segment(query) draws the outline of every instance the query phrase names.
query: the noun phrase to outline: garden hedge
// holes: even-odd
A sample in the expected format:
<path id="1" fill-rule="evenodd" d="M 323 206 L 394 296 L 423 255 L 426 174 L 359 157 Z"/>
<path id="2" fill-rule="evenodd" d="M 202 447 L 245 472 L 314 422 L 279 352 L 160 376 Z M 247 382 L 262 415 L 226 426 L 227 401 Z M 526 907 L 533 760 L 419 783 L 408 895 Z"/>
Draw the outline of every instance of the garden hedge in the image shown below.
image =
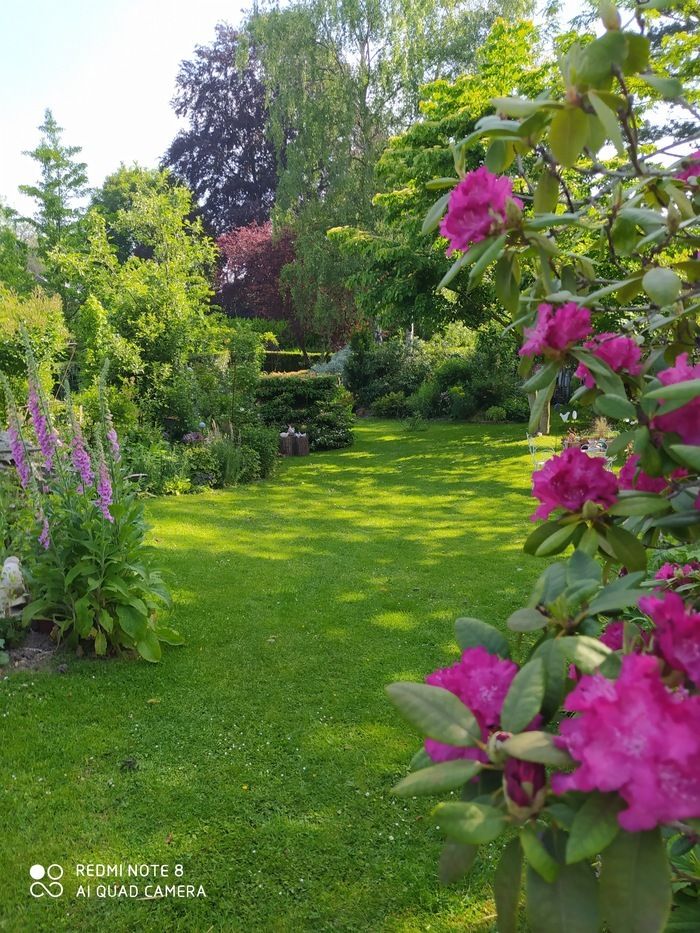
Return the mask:
<path id="1" fill-rule="evenodd" d="M 260 414 L 264 423 L 281 430 L 292 424 L 297 430 L 308 432 L 311 450 L 333 449 L 351 445 L 353 441 L 352 430 L 352 398 L 340 383 L 336 375 L 318 375 L 311 373 L 268 374 L 261 377 L 257 393 Z"/>
<path id="2" fill-rule="evenodd" d="M 301 350 L 267 350 L 265 354 L 263 368 L 266 373 L 279 372 L 287 373 L 307 369 L 314 364 L 321 362 L 325 359 L 325 354 L 318 352 L 307 352 L 305 356 Z"/>

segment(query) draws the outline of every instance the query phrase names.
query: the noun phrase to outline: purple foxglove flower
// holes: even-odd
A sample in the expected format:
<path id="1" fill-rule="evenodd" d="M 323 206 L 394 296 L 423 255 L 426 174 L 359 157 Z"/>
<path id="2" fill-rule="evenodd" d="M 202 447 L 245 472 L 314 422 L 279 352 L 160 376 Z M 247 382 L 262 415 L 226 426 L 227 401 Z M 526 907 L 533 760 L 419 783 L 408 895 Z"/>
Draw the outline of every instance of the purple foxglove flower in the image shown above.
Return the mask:
<path id="1" fill-rule="evenodd" d="M 29 484 L 31 473 L 31 468 L 27 456 L 26 448 L 17 428 L 15 425 L 10 425 L 8 432 L 10 447 L 13 459 L 22 487 L 26 488 Z"/>
<path id="2" fill-rule="evenodd" d="M 44 549 L 48 550 L 51 545 L 51 541 L 49 524 L 47 518 L 43 515 L 43 520 L 42 529 L 38 539 L 39 542 Z"/>
<path id="3" fill-rule="evenodd" d="M 85 447 L 84 440 L 78 428 L 71 439 L 72 452 L 71 457 L 74 468 L 79 475 L 82 481 L 83 487 L 92 485 L 94 479 L 94 475 L 89 455 Z"/>
<path id="4" fill-rule="evenodd" d="M 50 427 L 43 411 L 37 384 L 32 380 L 29 387 L 27 406 L 31 416 L 34 429 L 47 471 L 51 472 L 56 451 L 57 443 L 57 435 Z"/>
<path id="5" fill-rule="evenodd" d="M 97 487 L 98 498 L 95 503 L 97 507 L 103 515 L 109 521 L 113 523 L 114 519 L 109 510 L 109 507 L 112 503 L 112 487 L 108 468 L 104 460 L 100 460 L 99 473 Z"/>

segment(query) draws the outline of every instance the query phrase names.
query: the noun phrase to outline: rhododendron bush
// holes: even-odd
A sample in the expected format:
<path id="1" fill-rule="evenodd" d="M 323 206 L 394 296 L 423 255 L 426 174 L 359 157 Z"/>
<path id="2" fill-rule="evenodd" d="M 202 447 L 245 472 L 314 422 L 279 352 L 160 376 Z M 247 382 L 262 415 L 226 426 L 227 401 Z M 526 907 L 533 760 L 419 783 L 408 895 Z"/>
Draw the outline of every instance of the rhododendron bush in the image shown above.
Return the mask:
<path id="1" fill-rule="evenodd" d="M 458 276 L 471 287 L 488 271 L 521 339 L 523 390 L 533 398 L 530 431 L 535 431 L 563 366 L 575 368 L 580 383 L 572 402 L 616 421 L 619 431 L 603 460 L 574 447 L 554 456 L 533 474 L 533 528 L 525 543 L 526 553 L 550 559 L 527 603 L 506 620 L 512 638 L 479 619 L 461 618 L 455 626 L 461 657 L 419 683 L 399 682 L 387 688 L 394 703 L 426 739 L 395 792 L 407 796 L 450 794 L 432 813 L 446 841 L 439 867 L 443 881 L 456 881 L 469 871 L 480 845 L 496 843 L 498 862 L 493 881 L 499 933 L 517 930 L 523 887 L 529 927 L 535 933 L 700 930 L 700 564 L 693 559 L 665 560 L 659 556 L 676 547 L 694 556 L 700 544 L 700 229 L 700 154 L 690 139 L 655 149 L 640 144 L 641 109 L 632 93 L 671 99 L 698 118 L 678 81 L 659 72 L 650 60 L 645 10 L 672 4 L 639 4 L 625 27 L 614 5 L 606 0 L 601 9 L 604 33 L 587 44 L 574 43 L 561 60 L 562 86 L 534 100 L 499 98 L 473 133 L 453 146 L 458 178 L 437 180 L 430 187 L 451 187 L 426 217 L 425 232 L 439 228 L 455 261 L 442 286 Z M 486 166 L 464 174 L 464 152 L 471 146 L 484 146 Z"/>
<path id="2" fill-rule="evenodd" d="M 27 353 L 28 387 L 26 413 L 20 410 L 7 378 L 0 372 L 0 386 L 4 389 L 8 412 L 8 432 L 21 498 L 34 517 L 35 533 L 25 571 L 32 600 L 23 611 L 23 623 L 28 626 L 35 618 L 53 623 L 52 633 L 57 641 L 101 655 L 126 649 L 134 651 L 152 663 L 161 658 L 161 643 L 183 644 L 180 634 L 162 625 L 156 615 L 171 600 L 144 540 L 146 531 L 142 506 L 124 473 L 119 442 L 105 398 L 103 381 L 100 388 L 102 418 L 91 439 L 86 438 L 71 403 L 67 385 L 64 390 L 66 415 L 63 432 L 57 429 L 30 349 Z"/>

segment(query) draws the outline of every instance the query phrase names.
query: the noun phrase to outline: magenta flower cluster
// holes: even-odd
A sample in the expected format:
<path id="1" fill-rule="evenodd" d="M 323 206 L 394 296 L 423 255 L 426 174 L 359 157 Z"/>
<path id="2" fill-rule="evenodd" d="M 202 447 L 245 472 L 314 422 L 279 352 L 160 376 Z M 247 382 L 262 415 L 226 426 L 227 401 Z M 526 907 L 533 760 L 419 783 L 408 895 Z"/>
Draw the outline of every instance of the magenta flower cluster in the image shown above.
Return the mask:
<path id="1" fill-rule="evenodd" d="M 661 581 L 666 583 L 671 582 L 683 584 L 691 582 L 693 575 L 697 574 L 700 570 L 700 562 L 696 561 L 692 561 L 683 565 L 669 562 L 664 563 L 659 569 L 655 575 L 655 580 Z"/>
<path id="2" fill-rule="evenodd" d="M 632 454 L 619 471 L 618 480 L 620 489 L 652 493 L 660 493 L 669 487 L 671 480 L 683 479 L 688 474 L 684 468 L 679 468 L 670 473 L 670 478 L 652 476 L 648 474 L 639 467 L 640 455 Z"/>
<path id="3" fill-rule="evenodd" d="M 587 502 L 593 502 L 604 508 L 612 506 L 617 501 L 618 483 L 613 473 L 606 469 L 604 459 L 590 457 L 578 448 L 568 448 L 559 455 L 553 457 L 539 470 L 533 474 L 533 496 L 540 500 L 541 504 L 532 515 L 532 520 L 547 519 L 553 510 L 560 508 L 568 512 L 579 512 Z"/>
<path id="4" fill-rule="evenodd" d="M 608 364 L 614 372 L 626 372 L 632 375 L 638 375 L 641 371 L 640 359 L 641 355 L 641 348 L 632 338 L 609 332 L 604 332 L 595 335 L 583 345 L 585 349 L 591 352 L 594 356 Z M 580 379 L 589 388 L 593 388 L 595 384 L 595 377 L 584 364 L 580 364 L 575 372 L 575 376 Z"/>
<path id="5" fill-rule="evenodd" d="M 532 327 L 526 327 L 524 331 L 525 341 L 519 351 L 521 356 L 530 356 L 541 355 L 552 358 L 560 358 L 577 342 L 591 334 L 591 310 L 570 301 L 560 306 L 555 307 L 550 304 L 543 303 L 538 306 L 535 323 Z"/>
<path id="6" fill-rule="evenodd" d="M 512 183 L 509 178 L 492 174 L 486 167 L 482 166 L 466 175 L 453 190 L 450 195 L 447 212 L 440 225 L 440 234 L 451 242 L 446 254 L 450 256 L 455 250 L 467 251 L 471 245 L 482 241 L 492 234 L 500 232 L 505 228 L 507 204 L 510 199 L 521 209 L 523 205 L 519 199 L 512 196 Z"/>
<path id="7" fill-rule="evenodd" d="M 464 651 L 460 661 L 449 667 L 435 671 L 426 677 L 426 683 L 440 687 L 454 694 L 471 710 L 481 728 L 481 739 L 485 744 L 490 733 L 498 728 L 503 702 L 518 668 L 514 662 L 502 659 L 479 646 Z M 473 747 L 461 748 L 450 746 L 432 739 L 425 739 L 425 749 L 433 761 L 440 762 L 461 758 L 469 758 L 487 762 L 488 758 L 482 750 Z"/>
<path id="8" fill-rule="evenodd" d="M 687 159 L 687 163 L 686 167 L 676 174 L 676 178 L 688 182 L 691 178 L 700 177 L 700 149 L 690 155 Z"/>
<path id="9" fill-rule="evenodd" d="M 562 720 L 558 742 L 578 764 L 572 773 L 552 776 L 552 789 L 559 794 L 570 791 L 618 793 L 628 806 L 617 816 L 620 824 L 626 831 L 635 832 L 650 829 L 662 823 L 696 817 L 700 809 L 700 696 L 690 696 L 684 691 L 670 691 L 661 680 L 657 658 L 649 655 L 629 654 L 623 656 L 620 677 L 614 682 L 598 674 L 583 676 L 564 703 L 565 710 L 579 715 Z"/>
<path id="10" fill-rule="evenodd" d="M 678 434 L 683 444 L 700 445 L 700 396 L 697 396 L 686 404 L 673 411 L 663 415 L 656 416 L 653 420 L 653 427 L 660 431 Z M 692 366 L 688 364 L 688 353 L 683 353 L 678 356 L 673 367 L 668 368 L 658 373 L 658 378 L 662 385 L 667 386 L 691 380 L 700 379 L 700 364 Z"/>
<path id="11" fill-rule="evenodd" d="M 678 593 L 668 590 L 662 593 L 641 598 L 638 606 L 654 621 L 655 649 L 671 668 L 681 672 L 694 683 L 696 687 L 700 687 L 700 614 L 688 607 Z"/>

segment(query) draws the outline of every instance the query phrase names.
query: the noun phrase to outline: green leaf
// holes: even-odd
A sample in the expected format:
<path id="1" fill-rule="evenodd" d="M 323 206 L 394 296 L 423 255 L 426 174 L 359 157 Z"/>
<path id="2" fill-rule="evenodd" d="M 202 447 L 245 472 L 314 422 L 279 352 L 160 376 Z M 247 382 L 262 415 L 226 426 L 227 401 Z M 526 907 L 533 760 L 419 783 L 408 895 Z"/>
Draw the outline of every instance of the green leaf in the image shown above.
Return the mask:
<path id="1" fill-rule="evenodd" d="M 512 631 L 521 632 L 529 632 L 538 630 L 543 628 L 547 625 L 548 621 L 547 617 L 534 608 L 521 608 L 512 613 L 508 619 L 506 624 Z"/>
<path id="2" fill-rule="evenodd" d="M 553 533 L 542 543 L 537 548 L 534 555 L 540 557 L 554 555 L 562 552 L 568 547 L 580 526 L 580 522 L 575 525 L 568 525 L 560 527 L 559 530 Z"/>
<path id="3" fill-rule="evenodd" d="M 503 729 L 509 732 L 517 733 L 528 726 L 540 710 L 544 696 L 545 689 L 544 662 L 539 658 L 534 658 L 521 668 L 513 680 L 504 701 L 501 716 L 501 724 Z"/>
<path id="4" fill-rule="evenodd" d="M 549 765 L 553 767 L 567 767 L 573 763 L 569 755 L 554 744 L 554 737 L 549 733 L 538 731 L 529 731 L 511 737 L 502 743 L 503 750 L 512 757 L 527 761 Z"/>
<path id="5" fill-rule="evenodd" d="M 531 100 L 514 97 L 494 97 L 490 102 L 494 108 L 498 113 L 510 117 L 519 118 L 528 116 L 535 112 L 542 106 L 543 102 L 536 100 Z"/>
<path id="6" fill-rule="evenodd" d="M 623 73 L 629 75 L 641 72 L 648 67 L 649 59 L 650 41 L 648 37 L 635 33 L 625 31 L 624 35 L 627 42 L 627 53 L 622 66 Z"/>
<path id="7" fill-rule="evenodd" d="M 162 652 L 160 643 L 153 629 L 147 628 L 144 634 L 140 637 L 136 639 L 136 648 L 140 655 L 147 661 L 154 663 L 160 661 Z"/>
<path id="8" fill-rule="evenodd" d="M 507 237 L 507 233 L 503 233 L 491 242 L 488 248 L 484 250 L 474 263 L 469 274 L 469 286 L 470 288 L 477 284 L 486 268 L 499 257 L 505 245 Z"/>
<path id="9" fill-rule="evenodd" d="M 668 859 L 660 831 L 656 829 L 649 832 L 631 833 L 620 831 L 616 838 L 604 851 L 601 858 L 600 886 L 603 914 L 612 933 L 663 933 L 671 908 L 671 882 Z"/>
<path id="10" fill-rule="evenodd" d="M 588 92 L 589 100 L 608 137 L 611 141 L 621 156 L 625 156 L 625 148 L 621 130 L 617 115 L 607 105 L 593 90 Z"/>
<path id="11" fill-rule="evenodd" d="M 461 270 L 470 266 L 478 260 L 488 249 L 494 242 L 493 238 L 488 238 L 471 247 L 468 251 L 458 258 L 443 277 L 437 287 L 438 290 L 447 286 L 456 276 Z"/>
<path id="12" fill-rule="evenodd" d="M 433 812 L 433 817 L 441 830 L 451 839 L 457 842 L 478 845 L 493 841 L 504 829 L 506 825 L 506 816 L 500 809 L 484 804 L 469 802 L 445 802 L 437 805 Z"/>
<path id="13" fill-rule="evenodd" d="M 520 840 L 516 838 L 511 840 L 505 847 L 503 851 L 494 875 L 493 885 L 497 914 L 498 933 L 517 933 L 518 923 L 518 911 L 521 885 L 522 881 L 522 852 Z"/>
<path id="14" fill-rule="evenodd" d="M 601 414 L 611 418 L 620 420 L 627 419 L 635 420 L 637 416 L 636 410 L 634 406 L 628 399 L 615 395 L 602 395 L 597 398 L 595 402 L 595 407 Z"/>
<path id="15" fill-rule="evenodd" d="M 608 510 L 610 514 L 625 517 L 651 515 L 668 511 L 670 507 L 668 500 L 656 494 L 635 492 L 631 495 L 621 496 L 617 503 Z"/>
<path id="16" fill-rule="evenodd" d="M 523 383 L 522 390 L 526 393 L 531 393 L 545 388 L 555 381 L 560 368 L 559 362 L 553 360 L 548 363 L 539 369 L 536 373 Z"/>
<path id="17" fill-rule="evenodd" d="M 106 655 L 107 643 L 106 637 L 101 628 L 96 633 L 94 642 L 96 655 L 101 656 Z"/>
<path id="18" fill-rule="evenodd" d="M 547 521 L 535 528 L 530 534 L 526 540 L 523 548 L 526 553 L 533 555 L 537 554 L 538 548 L 552 535 L 563 527 L 570 527 L 568 526 L 561 526 L 558 522 L 552 521 Z"/>
<path id="19" fill-rule="evenodd" d="M 426 190 L 439 190 L 447 188 L 451 189 L 459 183 L 460 179 L 455 177 L 442 177 L 433 179 L 425 183 Z M 430 231 L 422 231 L 426 233 Z"/>
<path id="20" fill-rule="evenodd" d="M 616 794 L 593 794 L 585 799 L 572 824 L 566 848 L 566 862 L 569 864 L 596 856 L 612 842 L 620 830 L 617 816 L 623 805 Z"/>
<path id="21" fill-rule="evenodd" d="M 556 176 L 550 171 L 545 169 L 540 175 L 535 191 L 533 203 L 533 208 L 536 214 L 550 213 L 554 211 L 557 205 L 559 196 L 559 182 Z"/>
<path id="22" fill-rule="evenodd" d="M 571 585 L 585 580 L 600 581 L 602 577 L 602 566 L 588 554 L 580 550 L 576 550 L 568 560 L 566 569 L 567 575 L 567 584 Z"/>
<path id="23" fill-rule="evenodd" d="M 117 606 L 116 611 L 120 626 L 128 635 L 136 641 L 145 637 L 145 633 L 147 628 L 147 621 L 144 616 L 131 606 Z"/>
<path id="24" fill-rule="evenodd" d="M 583 863 L 567 866 L 560 863 L 564 860 L 558 858 L 560 866 L 556 880 L 552 883 L 546 882 L 538 872 L 529 866 L 526 875 L 527 915 L 530 928 L 534 933 L 599 933 L 601 923 L 598 891 L 595 877 L 589 866 Z"/>
<path id="25" fill-rule="evenodd" d="M 528 430 L 531 434 L 537 431 L 544 410 L 551 400 L 554 390 L 555 384 L 553 381 L 548 388 L 537 391 L 535 396 L 535 400 L 531 408 L 530 418 L 528 426 Z"/>
<path id="26" fill-rule="evenodd" d="M 181 646 L 186 644 L 184 637 L 180 633 L 173 629 L 156 623 L 154 630 L 159 640 L 171 646 Z"/>
<path id="27" fill-rule="evenodd" d="M 459 843 L 447 842 L 443 848 L 440 856 L 438 870 L 438 880 L 446 886 L 462 878 L 471 868 L 478 852 L 478 846 Z"/>
<path id="28" fill-rule="evenodd" d="M 456 747 L 471 747 L 481 738 L 481 731 L 473 714 L 455 695 L 441 688 L 425 684 L 406 682 L 390 684 L 386 689 L 389 696 L 407 720 L 424 734 L 433 739 Z"/>
<path id="29" fill-rule="evenodd" d="M 635 536 L 625 529 L 616 525 L 606 527 L 606 539 L 617 559 L 629 570 L 633 571 L 647 569 L 647 555 L 646 548 Z"/>
<path id="30" fill-rule="evenodd" d="M 559 648 L 565 658 L 572 663 L 584 673 L 590 674 L 602 665 L 611 653 L 611 649 L 596 638 L 584 635 L 568 636 L 558 639 Z"/>
<path id="31" fill-rule="evenodd" d="M 665 401 L 689 401 L 700 395 L 700 379 L 693 379 L 676 383 L 651 390 L 645 393 L 645 398 L 658 399 Z"/>
<path id="32" fill-rule="evenodd" d="M 567 666 L 562 652 L 559 645 L 559 639 L 550 638 L 541 643 L 533 654 L 533 658 L 538 657 L 543 661 L 545 672 L 545 692 L 542 705 L 542 712 L 546 721 L 553 717 L 560 708 L 566 691 L 567 677 Z"/>
<path id="33" fill-rule="evenodd" d="M 428 234 L 437 228 L 448 204 L 451 193 L 450 191 L 439 198 L 430 208 L 423 222 L 421 230 L 422 234 Z"/>
<path id="34" fill-rule="evenodd" d="M 514 153 L 513 147 L 510 141 L 502 139 L 494 139 L 488 147 L 485 159 L 486 166 L 494 173 L 501 173 L 509 166 L 513 159 Z"/>
<path id="35" fill-rule="evenodd" d="M 648 73 L 644 73 L 639 76 L 642 80 L 659 93 L 664 99 L 676 99 L 681 97 L 683 93 L 683 87 L 681 83 L 678 79 L 666 76 L 661 76 Z"/>
<path id="36" fill-rule="evenodd" d="M 576 107 L 569 107 L 557 112 L 551 122 L 549 132 L 549 145 L 556 161 L 565 167 L 570 167 L 575 164 L 584 147 L 588 134 L 588 123 L 584 111 Z"/>
<path id="37" fill-rule="evenodd" d="M 393 788 L 393 792 L 399 796 L 407 797 L 436 794 L 456 789 L 462 786 L 478 774 L 482 767 L 481 763 L 473 760 L 462 759 L 445 762 L 421 769 L 407 775 Z"/>
<path id="38" fill-rule="evenodd" d="M 457 644 L 463 651 L 467 649 L 480 646 L 485 648 L 490 652 L 506 659 L 510 654 L 508 642 L 504 635 L 492 626 L 479 619 L 467 617 L 456 619 L 455 628 Z"/>
<path id="39" fill-rule="evenodd" d="M 695 471 L 700 473 L 700 446 L 676 444 L 668 448 L 678 461 Z"/>
<path id="40" fill-rule="evenodd" d="M 520 841 L 528 864 L 548 883 L 554 882 L 559 872 L 559 865 L 545 847 L 532 826 L 528 824 L 520 832 Z"/>
<path id="41" fill-rule="evenodd" d="M 682 286 L 682 282 L 680 278 L 671 268 L 655 267 L 646 272 L 642 279 L 642 285 L 644 290 L 654 303 L 660 307 L 665 307 L 674 303 L 679 296 Z"/>
<path id="42" fill-rule="evenodd" d="M 576 73 L 576 82 L 600 86 L 611 76 L 613 65 L 622 66 L 628 51 L 628 46 L 625 35 L 619 31 L 610 31 L 583 48 Z"/>
<path id="43" fill-rule="evenodd" d="M 408 766 L 410 771 L 417 771 L 423 768 L 432 767 L 433 761 L 427 753 L 424 746 L 421 746 L 411 759 Z"/>

